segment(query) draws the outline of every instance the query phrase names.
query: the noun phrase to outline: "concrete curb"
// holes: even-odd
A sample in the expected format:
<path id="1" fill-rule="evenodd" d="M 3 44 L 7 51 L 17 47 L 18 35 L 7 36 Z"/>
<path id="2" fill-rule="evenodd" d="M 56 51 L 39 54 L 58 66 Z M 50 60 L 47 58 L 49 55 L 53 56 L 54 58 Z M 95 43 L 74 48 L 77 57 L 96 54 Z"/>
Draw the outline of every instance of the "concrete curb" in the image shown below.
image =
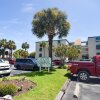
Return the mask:
<path id="1" fill-rule="evenodd" d="M 66 80 L 60 91 L 55 98 L 55 100 L 61 100 L 63 96 L 64 95 L 67 88 L 71 80 L 69 79 L 67 80 Z"/>
<path id="2" fill-rule="evenodd" d="M 80 87 L 78 82 L 75 87 L 75 89 L 73 95 L 74 98 L 78 98 L 80 94 Z"/>

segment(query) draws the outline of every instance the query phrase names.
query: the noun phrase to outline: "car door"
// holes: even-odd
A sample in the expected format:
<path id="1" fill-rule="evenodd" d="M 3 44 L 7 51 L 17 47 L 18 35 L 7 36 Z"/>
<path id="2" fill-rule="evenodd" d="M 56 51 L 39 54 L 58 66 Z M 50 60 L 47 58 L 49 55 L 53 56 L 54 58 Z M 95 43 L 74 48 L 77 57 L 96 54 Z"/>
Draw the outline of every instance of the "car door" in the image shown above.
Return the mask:
<path id="1" fill-rule="evenodd" d="M 34 64 L 32 60 L 31 59 L 27 59 L 26 64 L 26 69 L 31 69 L 32 70 L 34 66 Z"/>
<path id="2" fill-rule="evenodd" d="M 100 57 L 99 57 L 97 62 L 96 71 L 96 75 L 99 76 L 100 76 Z"/>
<path id="3" fill-rule="evenodd" d="M 21 69 L 24 69 L 25 71 L 26 67 L 26 59 L 21 59 Z"/>

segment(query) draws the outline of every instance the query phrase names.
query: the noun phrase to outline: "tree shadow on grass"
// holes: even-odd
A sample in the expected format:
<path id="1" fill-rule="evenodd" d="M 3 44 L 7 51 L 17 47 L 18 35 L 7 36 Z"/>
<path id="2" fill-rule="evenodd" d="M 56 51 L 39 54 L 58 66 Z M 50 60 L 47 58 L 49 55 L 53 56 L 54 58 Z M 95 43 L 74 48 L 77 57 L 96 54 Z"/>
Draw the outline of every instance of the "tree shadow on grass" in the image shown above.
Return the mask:
<path id="1" fill-rule="evenodd" d="M 34 71 L 30 73 L 25 73 L 17 75 L 15 76 L 25 76 L 30 77 L 39 76 L 50 75 L 54 73 L 52 72 L 57 70 L 55 69 L 54 69 L 49 72 L 46 70 L 42 70 L 41 72 L 37 71 Z"/>
<path id="2" fill-rule="evenodd" d="M 74 76 L 68 72 L 68 74 L 67 72 L 64 76 L 71 80 L 72 81 L 77 81 L 77 76 Z"/>
<path id="3" fill-rule="evenodd" d="M 71 78 L 71 74 L 70 73 L 66 73 L 64 76 L 68 78 Z"/>

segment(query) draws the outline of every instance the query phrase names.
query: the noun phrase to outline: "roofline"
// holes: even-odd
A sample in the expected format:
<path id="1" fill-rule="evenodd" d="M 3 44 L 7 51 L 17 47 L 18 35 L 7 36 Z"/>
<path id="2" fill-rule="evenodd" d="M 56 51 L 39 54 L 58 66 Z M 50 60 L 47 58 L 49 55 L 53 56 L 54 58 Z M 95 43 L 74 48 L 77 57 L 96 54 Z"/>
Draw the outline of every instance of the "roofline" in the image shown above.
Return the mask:
<path id="1" fill-rule="evenodd" d="M 100 36 L 94 36 L 90 37 L 87 38 L 93 38 L 100 37 Z"/>
<path id="2" fill-rule="evenodd" d="M 66 39 L 62 39 L 60 40 L 66 40 L 69 45 L 70 42 Z M 49 42 L 47 41 L 39 41 L 37 42 L 35 43 L 45 42 Z M 52 40 L 55 41 L 59 41 L 60 39 L 58 40 Z"/>

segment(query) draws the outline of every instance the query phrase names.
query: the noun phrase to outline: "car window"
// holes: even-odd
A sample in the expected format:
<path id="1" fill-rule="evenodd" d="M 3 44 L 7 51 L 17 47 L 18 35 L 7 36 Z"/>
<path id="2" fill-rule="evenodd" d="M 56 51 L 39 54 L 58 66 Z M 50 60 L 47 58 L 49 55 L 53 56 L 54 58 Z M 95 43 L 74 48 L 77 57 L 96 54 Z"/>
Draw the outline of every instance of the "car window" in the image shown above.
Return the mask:
<path id="1" fill-rule="evenodd" d="M 26 63 L 34 64 L 33 63 L 33 61 L 29 59 L 27 59 Z"/>
<path id="2" fill-rule="evenodd" d="M 16 62 L 25 63 L 26 61 L 26 59 L 16 59 Z"/>
<path id="3" fill-rule="evenodd" d="M 4 61 L 0 59 L 0 63 L 4 62 Z"/>
<path id="4" fill-rule="evenodd" d="M 33 62 L 36 63 L 36 59 L 32 59 Z"/>

